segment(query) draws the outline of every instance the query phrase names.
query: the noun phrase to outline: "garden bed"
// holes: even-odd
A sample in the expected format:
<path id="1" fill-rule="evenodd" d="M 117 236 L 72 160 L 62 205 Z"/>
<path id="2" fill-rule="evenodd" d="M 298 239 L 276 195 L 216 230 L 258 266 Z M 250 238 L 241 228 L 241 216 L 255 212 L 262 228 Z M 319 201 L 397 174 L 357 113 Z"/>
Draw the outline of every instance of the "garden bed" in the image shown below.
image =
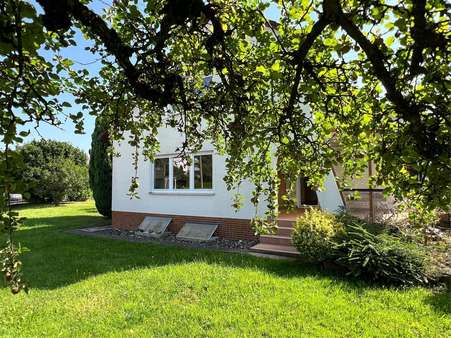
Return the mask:
<path id="1" fill-rule="evenodd" d="M 258 242 L 254 240 L 230 240 L 219 238 L 213 238 L 208 241 L 194 241 L 177 239 L 175 233 L 167 232 L 160 238 L 156 238 L 150 237 L 136 231 L 115 229 L 110 226 L 103 226 L 105 227 L 83 228 L 68 231 L 77 235 L 97 236 L 115 239 L 124 240 L 132 242 L 156 243 L 166 245 L 173 245 L 194 248 L 201 248 L 217 250 L 229 252 L 247 252 L 247 250 Z"/>

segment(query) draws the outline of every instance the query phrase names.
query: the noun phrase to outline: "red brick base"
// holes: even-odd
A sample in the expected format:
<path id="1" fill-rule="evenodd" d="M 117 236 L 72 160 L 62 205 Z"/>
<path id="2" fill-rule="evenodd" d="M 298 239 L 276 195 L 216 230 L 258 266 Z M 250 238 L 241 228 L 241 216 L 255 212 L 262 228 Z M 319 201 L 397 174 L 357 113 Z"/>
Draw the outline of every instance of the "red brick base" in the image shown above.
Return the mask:
<path id="1" fill-rule="evenodd" d="M 249 219 L 243 219 L 221 218 L 196 216 L 174 215 L 141 213 L 118 211 L 112 211 L 112 227 L 119 229 L 136 229 L 143 220 L 145 216 L 168 217 L 173 218 L 169 225 L 168 230 L 174 233 L 178 233 L 178 232 L 186 222 L 206 223 L 215 224 L 219 224 L 218 228 L 215 233 L 215 235 L 225 239 L 242 240 L 254 240 L 257 238 L 251 228 Z"/>

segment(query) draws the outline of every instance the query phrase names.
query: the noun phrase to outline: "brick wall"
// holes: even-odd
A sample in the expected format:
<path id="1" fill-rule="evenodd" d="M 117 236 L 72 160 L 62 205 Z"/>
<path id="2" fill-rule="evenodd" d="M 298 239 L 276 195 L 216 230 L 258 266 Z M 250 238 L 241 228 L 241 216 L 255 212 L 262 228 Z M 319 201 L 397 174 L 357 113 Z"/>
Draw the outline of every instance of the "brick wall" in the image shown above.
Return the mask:
<path id="1" fill-rule="evenodd" d="M 250 226 L 250 220 L 246 219 L 219 218 L 181 215 L 171 215 L 153 214 L 118 211 L 112 211 L 112 227 L 119 229 L 126 229 L 131 230 L 136 229 L 146 216 L 167 217 L 173 218 L 168 228 L 170 232 L 177 233 L 186 222 L 220 224 L 214 235 L 225 239 L 242 240 L 254 240 L 257 238 Z"/>

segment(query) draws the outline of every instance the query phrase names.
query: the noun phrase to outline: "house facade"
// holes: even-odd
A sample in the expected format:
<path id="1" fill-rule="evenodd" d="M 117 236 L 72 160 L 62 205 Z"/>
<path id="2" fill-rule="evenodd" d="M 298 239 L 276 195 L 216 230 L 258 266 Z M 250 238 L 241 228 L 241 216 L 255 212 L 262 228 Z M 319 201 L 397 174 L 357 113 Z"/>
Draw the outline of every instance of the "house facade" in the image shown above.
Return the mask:
<path id="1" fill-rule="evenodd" d="M 198 153 L 192 154 L 191 164 L 183 163 L 177 156 L 177 150 L 184 140 L 182 135 L 172 128 L 160 128 L 159 132 L 160 150 L 153 163 L 140 155 L 138 168 L 139 186 L 139 199 L 131 199 L 127 194 L 134 171 L 131 158 L 133 151 L 127 142 L 115 143 L 115 149 L 120 155 L 113 158 L 112 221 L 114 227 L 125 229 L 135 229 L 146 216 L 170 216 L 172 220 L 169 226 L 169 230 L 176 233 L 182 227 L 185 222 L 200 222 L 219 224 L 217 235 L 221 237 L 232 239 L 254 239 L 254 234 L 249 224 L 249 220 L 255 216 L 255 209 L 249 202 L 237 211 L 232 207 L 233 192 L 227 191 L 223 178 L 225 171 L 225 157 L 218 154 L 211 144 L 206 143 Z M 249 201 L 253 187 L 249 182 L 243 182 L 239 192 L 244 195 L 245 199 Z"/>
<path id="2" fill-rule="evenodd" d="M 127 195 L 134 171 L 132 158 L 133 150 L 126 141 L 115 144 L 115 150 L 119 155 L 113 159 L 112 219 L 113 227 L 124 229 L 136 229 L 145 216 L 161 216 L 173 218 L 168 229 L 176 234 L 186 222 L 209 223 L 219 224 L 215 235 L 228 239 L 257 239 L 249 223 L 253 217 L 263 215 L 265 211 L 265 206 L 260 206 L 257 211 L 250 201 L 254 186 L 249 182 L 243 182 L 239 189 L 244 198 L 244 202 L 240 210 L 235 210 L 232 205 L 235 191 L 227 191 L 226 185 L 223 179 L 226 173 L 226 157 L 217 153 L 212 144 L 205 143 L 199 152 L 191 154 L 191 164 L 186 163 L 177 157 L 178 151 L 185 138 L 173 128 L 160 128 L 158 137 L 160 142 L 160 150 L 154 161 L 146 160 L 141 154 L 138 165 L 139 189 L 139 199 L 131 198 Z M 324 191 L 312 193 L 317 195 L 313 203 L 326 210 L 334 211 L 343 206 L 342 197 L 338 189 L 332 170 L 326 181 Z M 299 201 L 305 201 L 308 197 L 300 179 L 295 190 Z"/>
<path id="3" fill-rule="evenodd" d="M 292 254 L 291 243 L 291 235 L 294 221 L 307 207 L 318 207 L 332 213 L 344 207 L 357 216 L 373 220 L 385 201 L 382 195 L 382 189 L 369 189 L 368 178 L 371 174 L 371 164 L 364 179 L 355 181 L 354 186 L 363 198 L 359 201 L 347 199 L 354 191 L 340 191 L 335 176 L 340 173 L 340 168 L 332 168 L 325 180 L 324 187 L 321 191 L 313 191 L 307 187 L 303 178 L 298 178 L 295 189 L 297 208 L 289 213 L 281 211 L 278 219 L 279 227 L 277 234 L 270 236 L 256 236 L 250 225 L 252 217 L 265 215 L 265 206 L 261 206 L 256 210 L 251 201 L 251 196 L 254 186 L 249 182 L 243 182 L 240 187 L 240 193 L 244 198 L 244 203 L 239 210 L 235 210 L 232 205 L 235 192 L 227 190 L 223 177 L 226 173 L 226 157 L 217 153 L 212 144 L 205 143 L 199 152 L 191 154 L 190 164 L 184 163 L 178 156 L 178 151 L 185 138 L 173 128 L 159 128 L 158 138 L 160 143 L 160 150 L 154 162 L 147 160 L 140 154 L 138 166 L 139 187 L 138 191 L 139 199 L 131 199 L 128 195 L 131 179 L 135 174 L 132 156 L 134 150 L 126 141 L 115 143 L 115 152 L 120 155 L 113 158 L 112 221 L 113 227 L 121 229 L 136 229 L 146 216 L 169 217 L 171 221 L 168 230 L 176 234 L 186 222 L 219 224 L 215 235 L 226 239 L 243 240 L 259 239 L 262 244 L 267 246 L 262 249 L 258 248 L 254 251 L 267 252 L 278 252 Z M 220 81 L 219 76 L 208 76 L 203 84 L 207 87 L 211 81 Z M 280 195 L 285 193 L 285 183 L 282 179 Z"/>

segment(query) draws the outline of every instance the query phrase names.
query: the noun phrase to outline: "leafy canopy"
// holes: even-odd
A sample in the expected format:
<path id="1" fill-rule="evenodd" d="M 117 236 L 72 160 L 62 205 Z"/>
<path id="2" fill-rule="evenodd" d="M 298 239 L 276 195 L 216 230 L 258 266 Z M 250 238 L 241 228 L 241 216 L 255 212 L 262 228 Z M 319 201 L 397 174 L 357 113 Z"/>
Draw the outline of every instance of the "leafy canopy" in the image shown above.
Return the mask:
<path id="1" fill-rule="evenodd" d="M 449 5 L 443 0 L 364 1 L 316 0 L 309 1 L 219 0 L 180 0 L 116 1 L 101 15 L 91 10 L 89 0 L 38 0 L 32 3 L 21 0 L 8 0 L 0 2 L 0 132 L 6 145 L 22 141 L 17 127 L 28 122 L 58 124 L 60 114 L 68 104 L 57 97 L 61 92 L 71 92 L 84 107 L 111 120 L 111 136 L 115 141 L 124 137 L 136 149 L 135 166 L 140 145 L 147 157 L 152 158 L 158 148 L 156 127 L 168 124 L 184 132 L 186 136 L 182 151 L 198 149 L 206 138 L 212 139 L 218 150 L 228 154 L 226 183 L 232 190 L 246 177 L 256 184 L 253 201 L 257 206 L 264 198 L 269 205 L 268 217 L 277 213 L 278 171 L 288 176 L 308 176 L 312 185 L 319 186 L 331 165 L 342 163 L 348 175 L 358 175 L 371 159 L 378 169 L 373 183 L 383 185 L 398 198 L 414 198 L 428 208 L 447 207 L 450 203 L 450 159 L 449 154 L 450 114 Z M 91 50 L 100 59 L 101 67 L 98 75 L 74 69 L 72 60 L 59 57 L 59 51 L 76 43 L 73 38 L 76 30 L 81 30 L 86 38 L 95 42 Z M 10 165 L 0 172 L 7 193 L 16 183 L 7 180 L 14 160 L 7 150 L 4 155 Z M 267 20 L 264 14 L 270 5 L 280 14 L 277 22 Z M 82 117 L 81 113 L 71 116 L 79 132 L 83 132 Z M 48 60 L 42 56 L 43 47 L 53 53 L 54 59 Z M 131 192 L 132 197 L 138 184 L 136 176 L 132 181 Z M 214 76 L 207 87 L 205 78 Z"/>
<path id="2" fill-rule="evenodd" d="M 22 166 L 17 172 L 14 179 L 24 184 L 23 191 L 15 190 L 15 192 L 22 192 L 26 193 L 31 201 L 41 203 L 59 203 L 65 199 L 70 201 L 85 200 L 89 197 L 88 172 L 88 164 L 87 155 L 81 150 L 66 142 L 42 139 L 33 141 L 17 148 L 17 151 L 22 161 Z"/>

